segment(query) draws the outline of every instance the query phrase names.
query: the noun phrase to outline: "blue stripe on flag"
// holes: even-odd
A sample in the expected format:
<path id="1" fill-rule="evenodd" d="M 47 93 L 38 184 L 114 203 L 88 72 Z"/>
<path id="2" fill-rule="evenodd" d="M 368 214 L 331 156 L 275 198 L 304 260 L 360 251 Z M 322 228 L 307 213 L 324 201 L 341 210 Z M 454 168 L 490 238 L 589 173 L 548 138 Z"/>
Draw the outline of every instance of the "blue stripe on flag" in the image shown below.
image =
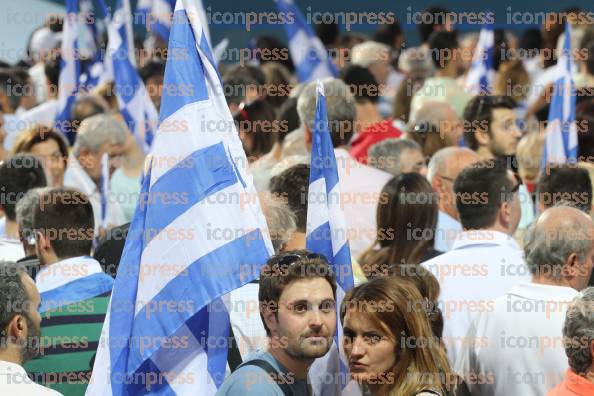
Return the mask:
<path id="1" fill-rule="evenodd" d="M 196 151 L 164 174 L 155 182 L 150 191 L 145 197 L 149 200 L 150 204 L 146 219 L 146 228 L 151 231 L 151 235 L 156 235 L 176 218 L 209 195 L 213 194 L 236 183 L 237 179 L 234 169 L 226 154 L 224 145 L 220 142 L 214 145 Z M 177 203 L 165 202 L 177 196 L 179 199 Z M 192 179 L 192 183 L 187 182 Z"/>
<path id="2" fill-rule="evenodd" d="M 144 307 L 135 316 L 134 321 L 128 368 L 127 372 L 135 372 L 144 360 L 150 358 L 154 351 L 160 348 L 164 337 L 174 334 L 182 325 L 196 313 L 183 310 L 159 310 L 151 313 L 151 303 L 159 304 L 164 301 L 187 302 L 193 302 L 197 310 L 205 306 L 217 297 L 234 289 L 239 282 L 244 265 L 256 266 L 264 263 L 260 260 L 267 255 L 262 235 L 259 230 L 255 230 L 222 246 L 197 260 L 191 264 L 178 276 L 172 280 Z M 144 337 L 153 341 L 150 346 L 143 348 L 137 343 Z M 218 278 L 216 282 L 204 282 L 205 277 L 210 279 L 214 277 Z M 201 343 L 206 340 L 197 340 Z"/>
<path id="3" fill-rule="evenodd" d="M 160 120 L 161 122 L 185 105 L 209 98 L 204 77 L 204 68 L 195 46 L 188 47 L 187 43 L 196 42 L 193 31 L 191 27 L 185 10 L 179 10 L 174 13 L 173 23 L 175 27 L 172 31 L 169 43 L 168 58 L 166 66 L 164 84 L 164 89 L 174 89 L 178 93 L 168 96 L 168 101 L 162 101 L 160 113 Z"/>

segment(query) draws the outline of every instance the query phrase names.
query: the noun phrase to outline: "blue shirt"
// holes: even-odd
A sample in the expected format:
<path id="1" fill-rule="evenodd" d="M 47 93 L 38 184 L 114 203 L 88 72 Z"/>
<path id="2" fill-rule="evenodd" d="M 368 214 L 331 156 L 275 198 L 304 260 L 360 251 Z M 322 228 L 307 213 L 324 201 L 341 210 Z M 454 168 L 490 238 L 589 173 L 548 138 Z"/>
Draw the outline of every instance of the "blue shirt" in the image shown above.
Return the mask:
<path id="1" fill-rule="evenodd" d="M 250 395 L 259 396 L 284 396 L 280 387 L 275 383 L 270 375 L 264 370 L 254 365 L 245 365 L 236 370 L 226 379 L 215 396 L 233 396 L 237 395 L 244 396 Z M 270 353 L 263 351 L 257 351 L 249 357 L 246 361 L 261 359 L 266 361 L 272 365 L 277 371 L 279 377 L 277 382 L 282 383 L 287 383 L 291 388 L 295 396 L 307 395 L 307 383 L 306 379 L 297 379 L 294 373 L 288 372 Z"/>

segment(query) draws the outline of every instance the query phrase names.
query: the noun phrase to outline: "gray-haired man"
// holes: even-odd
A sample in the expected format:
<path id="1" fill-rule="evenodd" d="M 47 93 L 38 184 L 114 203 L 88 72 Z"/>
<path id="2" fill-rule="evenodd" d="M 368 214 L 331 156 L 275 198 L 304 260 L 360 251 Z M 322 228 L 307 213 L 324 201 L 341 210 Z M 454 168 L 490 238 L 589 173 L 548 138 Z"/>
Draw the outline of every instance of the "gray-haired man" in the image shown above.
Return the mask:
<path id="1" fill-rule="evenodd" d="M 90 199 L 93 209 L 95 221 L 95 232 L 103 222 L 101 198 L 101 161 L 104 154 L 111 156 L 120 155 L 127 138 L 127 131 L 125 125 L 112 117 L 104 114 L 98 114 L 83 120 L 78 130 L 76 141 L 73 147 L 73 155 L 69 158 L 68 165 L 65 173 L 64 186 L 75 188 L 86 194 Z M 122 224 L 126 221 L 119 203 L 107 200 L 106 213 L 107 224 L 111 226 L 117 226 Z"/>
<path id="2" fill-rule="evenodd" d="M 475 319 L 465 340 L 468 347 L 458 360 L 457 369 L 465 375 L 481 377 L 482 381 L 472 381 L 468 384 L 472 394 L 489 395 L 513 395 L 532 396 L 543 395 L 562 380 L 567 367 L 561 333 L 568 304 L 580 291 L 586 287 L 592 271 L 594 252 L 594 224 L 588 215 L 572 207 L 560 206 L 546 210 L 528 230 L 525 236 L 524 247 L 525 260 L 532 277 L 531 283 L 518 283 L 502 297 L 485 303 L 485 309 Z M 519 266 L 515 271 L 523 270 Z"/>

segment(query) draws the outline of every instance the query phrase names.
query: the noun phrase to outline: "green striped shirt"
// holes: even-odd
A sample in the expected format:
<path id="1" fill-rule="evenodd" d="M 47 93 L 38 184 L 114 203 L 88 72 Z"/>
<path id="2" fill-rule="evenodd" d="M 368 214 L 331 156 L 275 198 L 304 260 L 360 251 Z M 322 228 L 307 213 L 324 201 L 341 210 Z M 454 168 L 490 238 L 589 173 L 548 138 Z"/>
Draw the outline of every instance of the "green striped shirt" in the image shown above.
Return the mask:
<path id="1" fill-rule="evenodd" d="M 38 357 L 26 363 L 24 367 L 35 382 L 51 388 L 67 396 L 84 395 L 91 376 L 92 368 L 111 293 L 107 292 L 101 295 L 78 302 L 53 308 L 42 313 L 40 351 Z"/>

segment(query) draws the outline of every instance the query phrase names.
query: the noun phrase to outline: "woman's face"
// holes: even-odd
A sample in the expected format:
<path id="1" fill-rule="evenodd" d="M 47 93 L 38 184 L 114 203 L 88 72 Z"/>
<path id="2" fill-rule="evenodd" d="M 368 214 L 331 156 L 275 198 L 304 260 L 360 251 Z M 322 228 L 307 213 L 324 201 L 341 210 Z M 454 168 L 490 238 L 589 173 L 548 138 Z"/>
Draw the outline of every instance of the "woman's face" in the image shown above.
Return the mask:
<path id="1" fill-rule="evenodd" d="M 46 175 L 48 186 L 57 187 L 63 187 L 63 182 L 66 162 L 61 153 L 57 142 L 53 139 L 49 139 L 32 146 L 30 153 L 42 161 Z"/>
<path id="2" fill-rule="evenodd" d="M 342 344 L 349 366 L 350 377 L 360 383 L 362 382 L 372 385 L 388 384 L 393 382 L 393 375 L 391 371 L 395 364 L 396 359 L 395 352 L 395 344 L 381 328 L 377 327 L 375 323 L 370 319 L 368 314 L 360 312 L 356 308 L 352 308 L 347 311 L 344 319 Z"/>

